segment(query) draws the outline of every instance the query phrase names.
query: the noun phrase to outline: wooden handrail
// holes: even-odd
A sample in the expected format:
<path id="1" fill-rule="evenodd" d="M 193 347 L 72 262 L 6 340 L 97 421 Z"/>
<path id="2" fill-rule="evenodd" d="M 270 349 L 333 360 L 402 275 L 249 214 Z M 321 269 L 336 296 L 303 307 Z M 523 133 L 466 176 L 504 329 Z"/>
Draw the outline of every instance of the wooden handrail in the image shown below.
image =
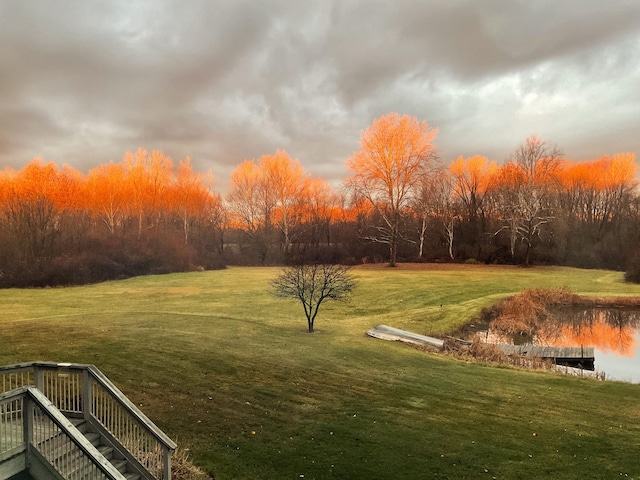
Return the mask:
<path id="1" fill-rule="evenodd" d="M 104 389 L 108 391 L 117 402 L 135 418 L 140 421 L 159 442 L 168 449 L 173 450 L 177 449 L 177 444 L 174 442 L 161 430 L 121 392 L 95 365 L 87 364 L 45 362 L 34 361 L 18 364 L 0 366 L 0 374 L 15 371 L 24 371 L 34 368 L 54 369 L 77 370 L 87 370 L 91 375 Z"/>
<path id="2" fill-rule="evenodd" d="M 33 386 L 23 386 L 7 392 L 0 394 L 0 403 L 26 397 L 40 408 L 46 415 L 63 433 L 108 479 L 115 480 L 126 480 L 124 476 L 89 442 L 57 408 L 48 400 L 40 390 Z M 27 431 L 22 434 L 26 443 L 31 443 L 32 432 Z M 27 412 L 29 410 L 26 404 L 23 411 Z"/>
<path id="3" fill-rule="evenodd" d="M 175 450 L 177 445 L 161 430 L 141 411 L 97 368 L 92 365 L 87 365 L 87 369 L 94 379 L 99 382 L 101 386 L 111 394 L 114 399 L 134 417 L 147 427 L 149 431 L 162 445 L 171 450 Z"/>
<path id="4" fill-rule="evenodd" d="M 169 480 L 171 476 L 170 466 L 171 453 L 178 446 L 143 413 L 94 365 L 86 364 L 43 362 L 31 362 L 4 366 L 0 366 L 0 377 L 4 378 L 9 377 L 9 384 L 26 380 L 42 390 L 46 394 L 51 393 L 50 401 L 62 403 L 57 407 L 71 414 L 83 414 L 86 420 L 93 418 L 108 430 L 109 416 L 103 417 L 104 409 L 98 408 L 107 402 L 114 402 L 126 415 L 155 441 L 162 451 L 162 457 L 157 459 L 162 461 L 162 466 L 153 466 L 157 471 L 158 478 Z M 69 410 L 69 404 L 63 405 L 64 402 L 69 400 L 69 392 L 65 390 L 62 394 L 56 389 L 63 385 L 68 387 L 69 383 L 57 383 L 57 377 L 52 377 L 44 372 L 55 371 L 68 373 L 73 380 L 73 388 L 71 398 L 73 405 Z M 150 461 L 148 455 L 135 444 L 129 444 L 128 448 L 132 449 L 131 453 L 135 455 L 136 449 L 142 456 L 141 461 L 145 458 Z M 118 438 L 118 431 L 112 431 L 115 438 L 122 442 L 127 443 L 129 438 Z M 80 377 L 82 378 L 80 387 L 78 386 Z"/>

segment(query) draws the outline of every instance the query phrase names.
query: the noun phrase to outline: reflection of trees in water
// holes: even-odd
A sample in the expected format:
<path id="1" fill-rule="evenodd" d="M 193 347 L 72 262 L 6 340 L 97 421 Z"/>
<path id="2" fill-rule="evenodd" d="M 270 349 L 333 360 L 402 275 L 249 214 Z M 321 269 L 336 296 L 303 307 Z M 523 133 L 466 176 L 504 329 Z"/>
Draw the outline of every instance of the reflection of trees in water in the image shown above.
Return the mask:
<path id="1" fill-rule="evenodd" d="M 640 327 L 640 297 L 593 298 L 580 296 L 572 293 L 566 288 L 559 289 L 530 289 L 496 303 L 491 308 L 483 309 L 479 320 L 489 323 L 489 330 L 486 334 L 485 341 L 495 343 L 531 344 L 545 346 L 591 346 L 603 351 L 609 351 L 619 355 L 633 356 L 637 343 L 636 332 Z"/>
<path id="2" fill-rule="evenodd" d="M 637 343 L 635 332 L 640 324 L 640 311 L 620 308 L 574 308 L 551 309 L 543 322 L 538 323 L 533 343 L 540 345 L 571 346 L 587 345 L 623 356 L 633 356 Z"/>

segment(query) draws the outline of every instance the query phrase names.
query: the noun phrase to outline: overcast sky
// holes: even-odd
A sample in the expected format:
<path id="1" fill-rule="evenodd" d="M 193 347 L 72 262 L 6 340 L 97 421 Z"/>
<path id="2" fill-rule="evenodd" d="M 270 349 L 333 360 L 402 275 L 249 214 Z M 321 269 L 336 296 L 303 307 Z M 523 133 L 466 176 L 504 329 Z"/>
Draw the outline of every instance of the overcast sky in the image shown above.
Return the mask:
<path id="1" fill-rule="evenodd" d="M 561 148 L 569 159 L 586 160 L 620 152 L 640 152 L 640 1 L 544 0 L 444 0 L 440 1 L 262 0 L 98 1 L 0 0 L 0 167 L 21 167 L 36 157 L 87 172 L 98 164 L 121 160 L 125 152 L 138 149 L 161 150 L 176 162 L 190 155 L 197 170 L 212 170 L 222 191 L 227 188 L 230 172 L 242 161 L 284 149 L 310 173 L 336 183 L 347 176 L 345 161 L 358 147 L 360 133 L 375 119 L 390 112 L 407 113 L 440 130 L 435 140 L 442 160 L 448 163 L 461 155 L 482 154 L 500 163 L 532 133 Z"/>

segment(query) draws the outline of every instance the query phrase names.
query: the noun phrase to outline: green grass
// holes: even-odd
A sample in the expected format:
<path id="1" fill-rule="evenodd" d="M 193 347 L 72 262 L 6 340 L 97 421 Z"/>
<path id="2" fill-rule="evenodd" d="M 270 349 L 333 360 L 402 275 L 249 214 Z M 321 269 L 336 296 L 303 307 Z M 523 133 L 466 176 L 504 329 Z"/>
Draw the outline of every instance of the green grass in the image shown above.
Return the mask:
<path id="1" fill-rule="evenodd" d="M 402 265 L 395 269 L 379 266 L 359 266 L 354 272 L 359 284 L 350 303 L 325 304 L 316 321 L 317 334 L 308 334 L 300 305 L 271 297 L 267 282 L 280 271 L 274 268 L 232 268 L 222 271 L 144 277 L 83 287 L 0 291 L 0 365 L 35 360 L 94 363 L 179 444 L 190 448 L 194 462 L 214 473 L 217 479 L 358 478 L 563 478 L 640 478 L 640 457 L 637 450 L 640 433 L 640 385 L 590 380 L 469 363 L 366 337 L 366 329 L 381 323 L 429 335 L 452 332 L 497 299 L 531 287 L 567 286 L 581 295 L 640 295 L 640 286 L 624 284 L 620 273 L 554 267 L 529 269 L 479 266 Z"/>

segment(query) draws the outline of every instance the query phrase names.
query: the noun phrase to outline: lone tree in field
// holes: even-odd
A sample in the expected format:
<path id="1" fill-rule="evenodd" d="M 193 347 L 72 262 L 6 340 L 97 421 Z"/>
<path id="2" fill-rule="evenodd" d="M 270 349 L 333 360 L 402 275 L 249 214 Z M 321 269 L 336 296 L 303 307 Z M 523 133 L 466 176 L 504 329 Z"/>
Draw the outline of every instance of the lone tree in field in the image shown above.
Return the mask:
<path id="1" fill-rule="evenodd" d="M 312 263 L 314 264 L 303 264 L 284 268 L 279 276 L 271 282 L 276 296 L 280 298 L 291 298 L 298 299 L 302 304 L 306 315 L 309 333 L 314 333 L 314 322 L 321 304 L 326 300 L 345 300 L 355 287 L 355 279 L 350 275 L 350 267 L 332 264 Z"/>
<path id="2" fill-rule="evenodd" d="M 418 193 L 419 187 L 424 176 L 429 174 L 437 159 L 434 141 L 437 131 L 430 128 L 426 122 L 420 122 L 414 117 L 392 113 L 375 120 L 361 135 L 360 151 L 355 153 L 346 163 L 352 175 L 347 183 L 359 197 L 365 198 L 379 215 L 382 221 L 375 228 L 378 234 L 367 238 L 373 241 L 389 245 L 390 266 L 396 266 L 398 244 L 401 238 L 400 228 L 402 215 L 410 210 L 411 201 Z"/>

